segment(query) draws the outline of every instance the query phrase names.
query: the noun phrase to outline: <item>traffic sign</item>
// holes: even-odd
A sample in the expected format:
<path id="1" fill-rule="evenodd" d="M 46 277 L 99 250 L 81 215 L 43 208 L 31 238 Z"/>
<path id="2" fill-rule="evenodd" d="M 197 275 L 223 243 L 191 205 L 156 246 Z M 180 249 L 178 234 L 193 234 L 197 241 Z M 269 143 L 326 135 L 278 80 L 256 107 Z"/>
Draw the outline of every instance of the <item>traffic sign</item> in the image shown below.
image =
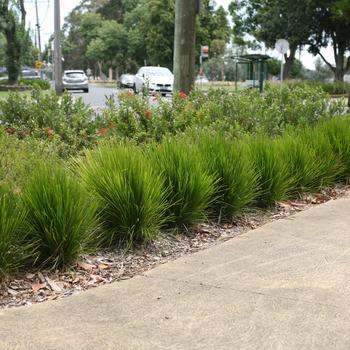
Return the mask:
<path id="1" fill-rule="evenodd" d="M 43 66 L 43 61 L 38 60 L 36 61 L 35 62 L 35 68 L 37 69 L 41 69 Z"/>

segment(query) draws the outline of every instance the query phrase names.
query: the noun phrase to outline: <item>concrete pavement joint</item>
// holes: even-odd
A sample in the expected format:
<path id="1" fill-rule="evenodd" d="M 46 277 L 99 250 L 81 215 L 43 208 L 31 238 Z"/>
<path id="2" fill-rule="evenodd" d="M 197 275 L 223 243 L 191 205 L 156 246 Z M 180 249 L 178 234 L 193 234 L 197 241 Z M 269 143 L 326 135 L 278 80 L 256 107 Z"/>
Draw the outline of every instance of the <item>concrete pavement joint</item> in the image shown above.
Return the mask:
<path id="1" fill-rule="evenodd" d="M 268 294 L 261 292 L 254 291 L 242 289 L 228 288 L 228 287 L 213 285 L 201 282 L 197 283 L 195 282 L 178 279 L 174 279 L 161 277 L 157 276 L 149 276 L 142 274 L 143 277 L 156 280 L 162 280 L 177 283 L 183 283 L 189 285 L 196 286 L 196 287 L 200 286 L 222 290 L 230 291 L 234 292 L 243 293 L 262 296 L 270 298 L 274 298 L 284 300 L 306 303 L 312 305 L 326 307 L 330 307 L 335 309 L 344 310 L 336 305 L 334 305 L 325 303 L 315 302 L 310 301 L 301 299 L 294 298 Z"/>

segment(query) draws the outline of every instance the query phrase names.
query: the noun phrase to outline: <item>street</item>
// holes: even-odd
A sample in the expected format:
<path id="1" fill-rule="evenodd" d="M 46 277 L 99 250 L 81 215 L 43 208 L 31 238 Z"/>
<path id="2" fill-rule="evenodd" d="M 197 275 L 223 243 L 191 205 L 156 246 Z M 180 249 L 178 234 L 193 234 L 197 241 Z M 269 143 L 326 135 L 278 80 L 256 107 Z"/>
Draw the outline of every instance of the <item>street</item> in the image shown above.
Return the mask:
<path id="1" fill-rule="evenodd" d="M 90 84 L 89 89 L 89 93 L 84 93 L 81 91 L 70 91 L 70 93 L 75 97 L 73 98 L 77 98 L 81 97 L 85 103 L 89 105 L 96 111 L 100 109 L 105 106 L 105 102 L 107 97 L 113 96 L 113 94 L 115 98 L 117 95 L 117 87 L 103 86 L 96 85 Z"/>

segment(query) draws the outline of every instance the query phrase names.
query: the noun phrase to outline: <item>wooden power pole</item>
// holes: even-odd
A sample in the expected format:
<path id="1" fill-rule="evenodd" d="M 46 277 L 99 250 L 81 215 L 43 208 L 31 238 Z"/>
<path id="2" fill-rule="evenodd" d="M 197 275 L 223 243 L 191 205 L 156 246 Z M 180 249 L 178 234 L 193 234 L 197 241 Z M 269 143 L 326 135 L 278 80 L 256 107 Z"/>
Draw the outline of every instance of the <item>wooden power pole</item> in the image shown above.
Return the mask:
<path id="1" fill-rule="evenodd" d="M 54 0 L 54 69 L 55 89 L 57 94 L 60 95 L 62 94 L 62 59 L 61 50 L 60 35 L 61 31 L 60 22 L 60 0 Z"/>
<path id="2" fill-rule="evenodd" d="M 199 10 L 199 0 L 176 0 L 175 9 L 175 32 L 174 55 L 174 91 L 182 91 L 188 94 L 193 86 L 194 85 L 195 71 L 195 35 L 196 15 Z"/>

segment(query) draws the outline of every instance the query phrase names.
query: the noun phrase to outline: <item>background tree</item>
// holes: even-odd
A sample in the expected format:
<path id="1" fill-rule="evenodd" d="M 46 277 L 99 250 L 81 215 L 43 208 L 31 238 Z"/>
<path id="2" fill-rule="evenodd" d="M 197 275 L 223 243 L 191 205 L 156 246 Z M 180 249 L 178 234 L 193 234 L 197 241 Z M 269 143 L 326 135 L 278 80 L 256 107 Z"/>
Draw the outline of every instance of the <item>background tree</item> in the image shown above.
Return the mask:
<path id="1" fill-rule="evenodd" d="M 312 25 L 312 33 L 309 40 L 310 47 L 309 51 L 316 55 L 319 55 L 332 71 L 333 71 L 336 81 L 343 81 L 344 77 L 344 74 L 350 70 L 350 19 L 349 15 L 350 11 L 350 5 L 348 0 L 312 0 L 310 16 L 310 22 Z M 331 64 L 324 56 L 321 52 L 321 47 L 327 47 L 328 45 L 332 46 L 334 55 L 335 65 Z"/>
<path id="2" fill-rule="evenodd" d="M 290 45 L 290 51 L 285 56 L 284 78 L 291 78 L 292 67 L 295 60 L 297 49 L 308 43 L 311 27 L 309 19 L 306 14 L 309 10 L 309 6 L 308 1 L 302 0 L 237 0 L 230 3 L 229 10 L 234 22 L 233 32 L 235 42 L 240 45 L 248 44 L 256 47 L 256 42 L 250 38 L 247 40 L 247 34 L 252 35 L 257 41 L 262 42 L 269 48 L 274 48 L 276 40 L 282 38 L 288 40 Z"/>
<path id="3" fill-rule="evenodd" d="M 14 84 L 18 83 L 18 78 L 20 74 L 24 56 L 26 51 L 30 45 L 30 40 L 28 32 L 25 28 L 25 21 L 26 13 L 24 5 L 24 0 L 0 0 L 0 30 L 3 34 L 6 42 L 5 47 L 6 64 L 7 68 L 9 83 Z"/>

